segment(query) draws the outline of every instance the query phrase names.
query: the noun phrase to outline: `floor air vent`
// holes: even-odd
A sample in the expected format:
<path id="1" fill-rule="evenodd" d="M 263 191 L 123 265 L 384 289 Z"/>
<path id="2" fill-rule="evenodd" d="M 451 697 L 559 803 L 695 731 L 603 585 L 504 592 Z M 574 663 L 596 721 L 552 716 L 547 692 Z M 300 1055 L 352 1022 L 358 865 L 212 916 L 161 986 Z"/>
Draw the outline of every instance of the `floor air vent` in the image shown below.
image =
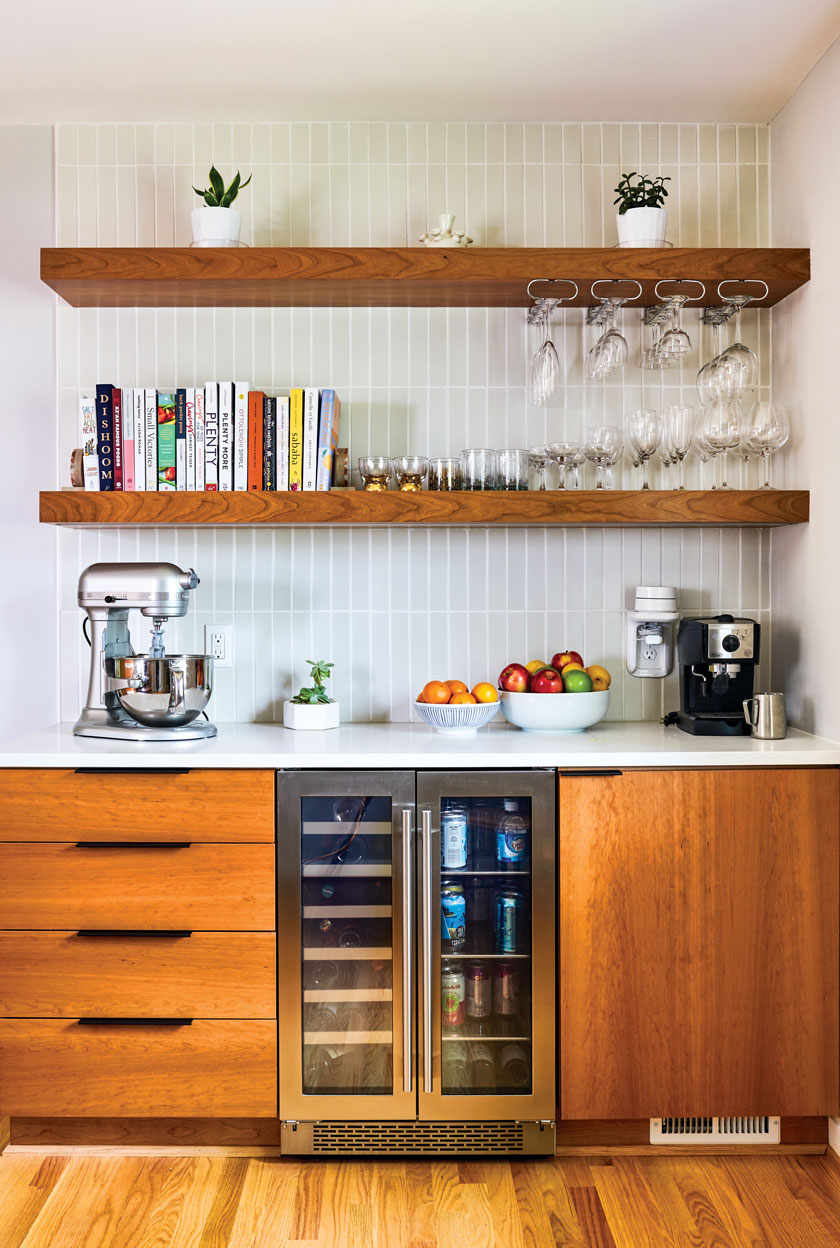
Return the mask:
<path id="1" fill-rule="evenodd" d="M 500 1154 L 520 1153 L 525 1151 L 525 1133 L 523 1124 L 511 1122 L 463 1123 L 434 1122 L 416 1123 L 335 1123 L 321 1122 L 312 1125 L 312 1152 L 322 1154 L 365 1153 L 369 1154 L 410 1153 L 462 1154 L 467 1153 Z"/>
<path id="2" fill-rule="evenodd" d="M 650 1119 L 650 1144 L 698 1144 L 778 1144 L 780 1140 L 780 1117 L 668 1117 Z"/>

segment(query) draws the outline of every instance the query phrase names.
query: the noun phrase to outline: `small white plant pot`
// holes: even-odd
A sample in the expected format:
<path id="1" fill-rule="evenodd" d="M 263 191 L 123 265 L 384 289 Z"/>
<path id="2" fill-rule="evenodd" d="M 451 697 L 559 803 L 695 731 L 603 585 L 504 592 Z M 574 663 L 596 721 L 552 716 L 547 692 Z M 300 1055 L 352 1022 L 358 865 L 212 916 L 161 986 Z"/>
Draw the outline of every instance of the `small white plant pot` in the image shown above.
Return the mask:
<path id="1" fill-rule="evenodd" d="M 616 214 L 619 247 L 663 247 L 668 245 L 665 240 L 667 224 L 667 209 L 654 207 L 630 208 L 625 214 Z"/>
<path id="2" fill-rule="evenodd" d="M 283 721 L 286 728 L 297 730 L 310 730 L 321 731 L 339 727 L 339 703 L 335 701 L 314 704 L 296 703 L 291 700 L 285 700 L 283 704 Z"/>
<path id="3" fill-rule="evenodd" d="M 226 207 L 214 207 L 203 205 L 192 210 L 191 217 L 193 245 L 199 247 L 237 247 L 239 243 L 241 224 L 241 215 L 238 210 Z"/>

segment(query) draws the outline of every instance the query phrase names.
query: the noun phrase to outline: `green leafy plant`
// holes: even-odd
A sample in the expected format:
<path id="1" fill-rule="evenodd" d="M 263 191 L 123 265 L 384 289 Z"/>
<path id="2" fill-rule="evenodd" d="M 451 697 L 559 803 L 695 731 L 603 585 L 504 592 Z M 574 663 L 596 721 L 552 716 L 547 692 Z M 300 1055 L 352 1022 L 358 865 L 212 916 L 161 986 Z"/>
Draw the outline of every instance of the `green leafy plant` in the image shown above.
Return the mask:
<path id="1" fill-rule="evenodd" d="M 669 191 L 663 185 L 670 177 L 648 178 L 637 172 L 623 174 L 616 189 L 617 197 L 613 202 L 620 205 L 618 212 L 622 216 L 630 209 L 642 207 L 662 207 Z"/>
<path id="2" fill-rule="evenodd" d="M 330 669 L 335 665 L 324 661 L 318 661 L 306 660 L 310 667 L 310 678 L 312 682 L 312 687 L 303 686 L 291 700 L 293 703 L 304 704 L 319 704 L 330 703 L 334 700 L 327 695 L 323 682 L 330 677 Z"/>
<path id="3" fill-rule="evenodd" d="M 243 184 L 239 170 L 226 190 L 222 177 L 215 166 L 211 166 L 209 173 L 210 187 L 204 190 L 200 190 L 193 186 L 194 192 L 203 199 L 208 206 L 215 207 L 230 207 L 240 191 L 249 184 L 252 174 Z"/>

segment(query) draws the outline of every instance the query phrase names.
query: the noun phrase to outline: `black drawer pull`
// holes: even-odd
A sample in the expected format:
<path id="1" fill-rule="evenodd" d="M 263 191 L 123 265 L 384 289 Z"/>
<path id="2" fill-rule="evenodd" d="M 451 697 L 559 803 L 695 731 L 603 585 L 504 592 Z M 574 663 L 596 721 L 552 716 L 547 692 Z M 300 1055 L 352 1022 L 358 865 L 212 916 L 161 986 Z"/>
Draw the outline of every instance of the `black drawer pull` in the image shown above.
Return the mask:
<path id="1" fill-rule="evenodd" d="M 131 1017 L 86 1017 L 78 1019 L 78 1026 L 151 1026 L 172 1027 L 189 1026 L 193 1023 L 193 1018 L 153 1018 Z"/>
<path id="2" fill-rule="evenodd" d="M 74 775 L 131 775 L 136 774 L 162 776 L 171 775 L 186 775 L 190 774 L 191 769 L 161 768 L 142 768 L 92 767 L 88 768 L 74 768 Z"/>
<path id="3" fill-rule="evenodd" d="M 181 849 L 191 847 L 192 842 L 170 841 L 80 841 L 75 843 L 75 847 L 89 849 Z"/>
<path id="4" fill-rule="evenodd" d="M 561 770 L 559 774 L 562 777 L 574 778 L 597 777 L 604 777 L 623 776 L 622 770 L 606 769 L 584 769 L 582 770 Z"/>
<path id="5" fill-rule="evenodd" d="M 79 929 L 76 934 L 79 938 L 145 938 L 178 939 L 190 938 L 193 933 L 189 930 L 130 929 Z"/>

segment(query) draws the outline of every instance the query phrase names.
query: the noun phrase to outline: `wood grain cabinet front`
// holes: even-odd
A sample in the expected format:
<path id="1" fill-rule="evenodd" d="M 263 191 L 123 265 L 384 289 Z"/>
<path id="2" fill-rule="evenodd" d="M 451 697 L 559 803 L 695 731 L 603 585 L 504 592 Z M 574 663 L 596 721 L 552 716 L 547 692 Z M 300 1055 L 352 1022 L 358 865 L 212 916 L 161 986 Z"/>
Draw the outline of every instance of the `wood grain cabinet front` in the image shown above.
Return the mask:
<path id="1" fill-rule="evenodd" d="M 840 783 L 837 768 L 754 768 L 747 769 L 639 771 L 608 775 L 562 774 L 559 781 L 559 953 L 561 1118 L 566 1119 L 637 1119 L 662 1116 L 827 1115 L 840 1109 L 839 958 Z"/>

